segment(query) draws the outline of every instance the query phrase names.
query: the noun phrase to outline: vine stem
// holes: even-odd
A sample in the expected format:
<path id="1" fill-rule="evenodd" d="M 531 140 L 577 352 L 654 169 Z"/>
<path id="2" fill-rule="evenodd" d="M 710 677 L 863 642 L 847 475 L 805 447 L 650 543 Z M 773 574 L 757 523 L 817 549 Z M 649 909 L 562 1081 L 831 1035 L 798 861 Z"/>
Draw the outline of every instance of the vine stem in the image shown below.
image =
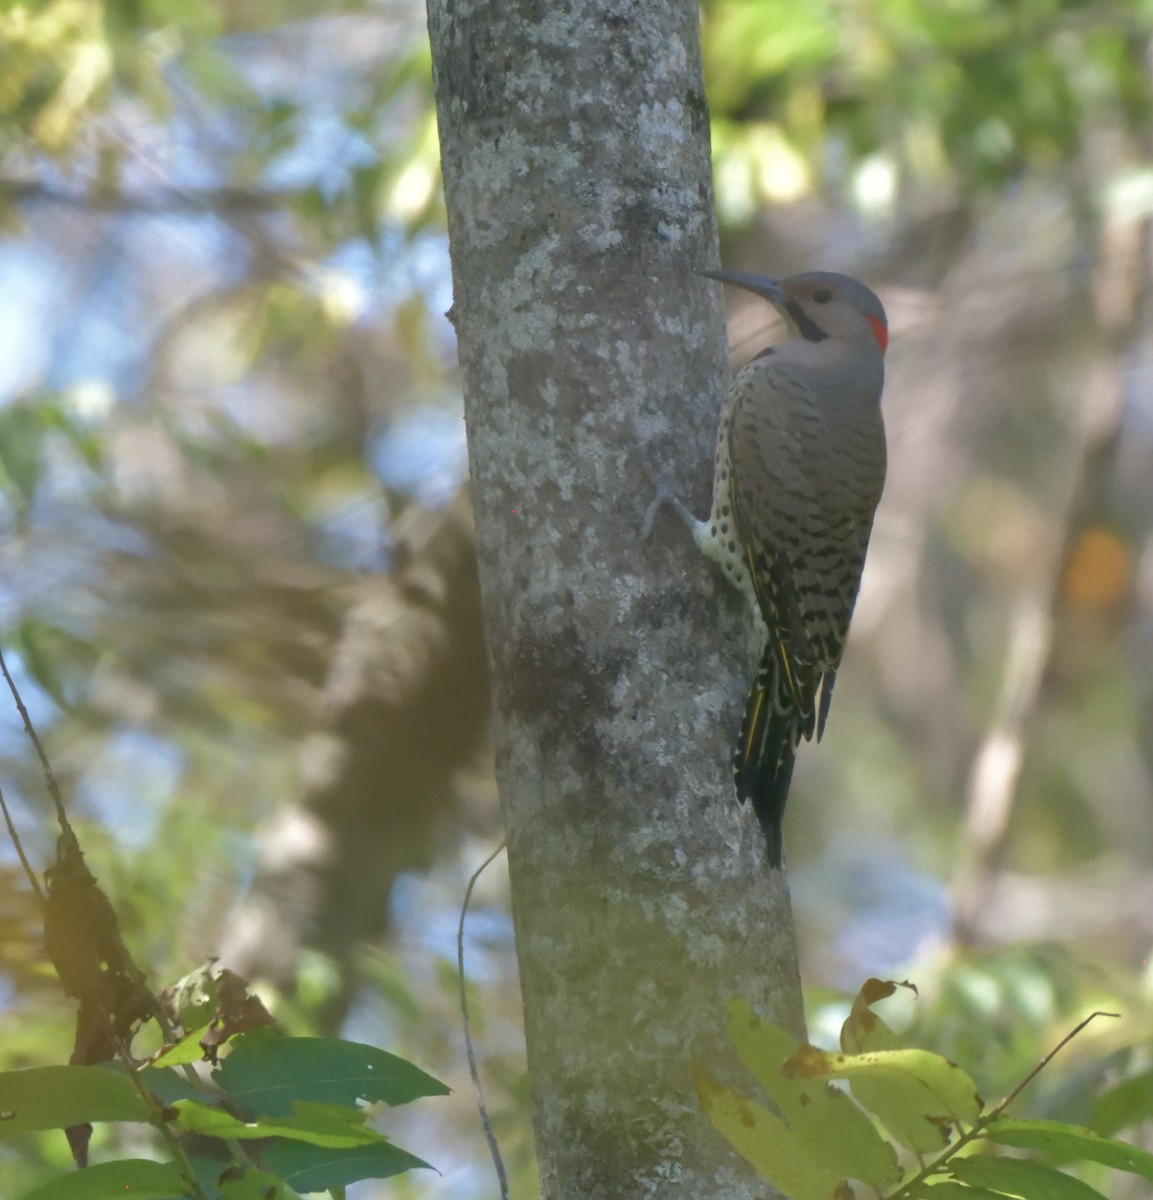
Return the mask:
<path id="1" fill-rule="evenodd" d="M 506 1171 L 487 1108 L 477 1065 L 472 1037 L 467 996 L 464 960 L 464 926 L 470 900 L 475 886 L 481 874 L 507 846 L 503 840 L 475 871 L 470 878 L 461 908 L 457 934 L 457 948 L 459 999 L 469 1072 L 473 1083 L 485 1138 L 492 1158 L 499 1185 L 501 1200 L 509 1200 L 509 1189 Z"/>

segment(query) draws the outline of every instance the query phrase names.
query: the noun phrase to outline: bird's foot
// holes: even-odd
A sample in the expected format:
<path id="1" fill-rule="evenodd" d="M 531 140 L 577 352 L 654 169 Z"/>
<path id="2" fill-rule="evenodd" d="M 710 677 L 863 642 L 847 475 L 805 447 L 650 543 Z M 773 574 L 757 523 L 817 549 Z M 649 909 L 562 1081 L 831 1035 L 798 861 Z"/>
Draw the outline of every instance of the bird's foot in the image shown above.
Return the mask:
<path id="1" fill-rule="evenodd" d="M 656 494 L 648 508 L 642 523 L 641 532 L 642 540 L 647 541 L 651 537 L 658 513 L 666 506 L 675 512 L 691 531 L 696 528 L 698 521 L 684 503 L 664 481 L 657 479 L 649 469 L 642 464 L 642 469 Z"/>

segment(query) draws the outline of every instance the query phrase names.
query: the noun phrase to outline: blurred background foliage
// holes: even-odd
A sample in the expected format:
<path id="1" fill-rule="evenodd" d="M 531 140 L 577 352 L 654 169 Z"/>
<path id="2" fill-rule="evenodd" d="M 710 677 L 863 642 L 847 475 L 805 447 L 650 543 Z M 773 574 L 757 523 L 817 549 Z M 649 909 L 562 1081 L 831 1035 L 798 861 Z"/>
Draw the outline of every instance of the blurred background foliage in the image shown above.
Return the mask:
<path id="1" fill-rule="evenodd" d="M 484 675 L 449 305 L 451 293 L 423 12 L 413 0 L 46 0 L 0 6 L 0 624 L 7 653 L 67 792 L 90 863 L 116 903 L 129 945 L 159 987 L 212 953 L 261 982 L 274 1008 L 296 1029 L 334 1031 L 389 1047 L 455 1085 L 457 1094 L 396 1136 L 442 1168 L 441 1178 L 360 1187 L 357 1196 L 493 1192 L 463 1064 L 452 973 L 457 910 L 469 872 L 500 837 L 488 762 Z M 891 465 L 834 720 L 821 751 L 802 754 L 788 820 L 789 859 L 815 1036 L 827 1037 L 866 974 L 910 976 L 924 996 L 902 1016 L 922 1041 L 962 1061 L 995 1099 L 1091 1007 L 1117 1008 L 1124 1019 L 1095 1025 L 1027 1095 L 1033 1110 L 1122 1130 L 1153 1115 L 1148 1012 L 1153 905 L 1153 356 L 1149 320 L 1153 3 L 1134 0 L 705 0 L 703 38 L 725 263 L 778 275 L 818 265 L 860 274 L 879 290 L 893 318 L 887 410 Z M 532 1194 L 526 1083 L 506 889 L 498 865 L 480 883 L 468 940 L 482 1070 L 519 1197 Z M 63 1061 L 72 1017 L 39 951 L 39 915 L 10 847 L 0 852 L 0 1067 Z M 53 832 L 41 783 L 11 706 L 0 727 L 3 787 L 32 860 L 48 863 Z M 67 1161 L 63 1138 L 0 1143 L 5 1194 L 18 1195 Z M 765 309 L 733 298 L 734 358 L 748 358 L 773 332 Z"/>

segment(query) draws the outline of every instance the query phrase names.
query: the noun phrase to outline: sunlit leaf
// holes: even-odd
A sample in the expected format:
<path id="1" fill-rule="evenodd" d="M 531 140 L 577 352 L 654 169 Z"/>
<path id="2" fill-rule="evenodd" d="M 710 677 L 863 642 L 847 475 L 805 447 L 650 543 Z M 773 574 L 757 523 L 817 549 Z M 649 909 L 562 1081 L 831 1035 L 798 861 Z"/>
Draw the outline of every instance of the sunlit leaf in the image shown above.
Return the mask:
<path id="1" fill-rule="evenodd" d="M 88 1167 L 65 1175 L 23 1196 L 20 1200 L 175 1200 L 193 1195 L 179 1169 L 173 1165 L 138 1159 L 126 1159 Z"/>
<path id="2" fill-rule="evenodd" d="M 972 1080 L 958 1067 L 939 1056 L 919 1049 L 890 1050 L 854 1055 L 825 1052 L 811 1046 L 800 1049 L 788 1062 L 784 1070 L 805 1078 L 842 1078 L 848 1080 L 855 1098 L 878 1117 L 895 1138 L 910 1149 L 922 1154 L 941 1149 L 947 1143 L 949 1125 L 958 1121 L 973 1124 L 984 1106 Z"/>
<path id="3" fill-rule="evenodd" d="M 88 1122 L 117 1121 L 142 1122 L 150 1120 L 149 1109 L 130 1078 L 123 1072 L 95 1066 L 49 1066 L 0 1073 L 0 1137 L 36 1130 L 63 1128 Z"/>
<path id="4" fill-rule="evenodd" d="M 164 1068 L 196 1062 L 204 1059 L 205 1055 L 199 1041 L 208 1031 L 208 1025 L 204 1025 L 190 1032 L 167 1047 L 151 1061 L 151 1067 Z"/>
<path id="5" fill-rule="evenodd" d="M 782 1066 L 800 1045 L 788 1032 L 755 1016 L 745 1001 L 735 1000 L 729 1003 L 730 1037 L 744 1066 L 754 1075 L 781 1112 L 791 1130 L 816 1161 L 837 1174 L 862 1180 L 878 1187 L 896 1181 L 900 1176 L 895 1152 L 848 1095 L 824 1082 L 785 1074 Z"/>
<path id="6" fill-rule="evenodd" d="M 332 1105 L 297 1103 L 292 1116 L 266 1116 L 247 1121 L 234 1116 L 221 1108 L 194 1100 L 182 1100 L 173 1106 L 177 1123 L 187 1131 L 220 1138 L 244 1140 L 274 1137 L 283 1137 L 330 1147 L 348 1147 L 385 1141 L 384 1136 L 366 1125 L 367 1111 Z"/>
<path id="7" fill-rule="evenodd" d="M 816 1162 L 798 1138 L 767 1108 L 725 1087 L 699 1068 L 694 1070 L 694 1081 L 703 1109 L 714 1126 L 760 1175 L 792 1200 L 840 1200 L 841 1176 Z"/>

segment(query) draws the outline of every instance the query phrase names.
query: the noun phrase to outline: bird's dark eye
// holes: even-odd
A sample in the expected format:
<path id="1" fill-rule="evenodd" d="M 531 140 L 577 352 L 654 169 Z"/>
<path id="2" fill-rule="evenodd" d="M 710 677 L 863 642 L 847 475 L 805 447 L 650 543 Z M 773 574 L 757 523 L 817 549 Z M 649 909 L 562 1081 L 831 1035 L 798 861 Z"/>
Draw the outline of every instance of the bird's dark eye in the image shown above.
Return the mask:
<path id="1" fill-rule="evenodd" d="M 832 294 L 830 290 L 822 288 L 817 290 L 813 294 L 813 299 L 816 303 L 825 304 L 829 302 L 832 298 Z"/>

